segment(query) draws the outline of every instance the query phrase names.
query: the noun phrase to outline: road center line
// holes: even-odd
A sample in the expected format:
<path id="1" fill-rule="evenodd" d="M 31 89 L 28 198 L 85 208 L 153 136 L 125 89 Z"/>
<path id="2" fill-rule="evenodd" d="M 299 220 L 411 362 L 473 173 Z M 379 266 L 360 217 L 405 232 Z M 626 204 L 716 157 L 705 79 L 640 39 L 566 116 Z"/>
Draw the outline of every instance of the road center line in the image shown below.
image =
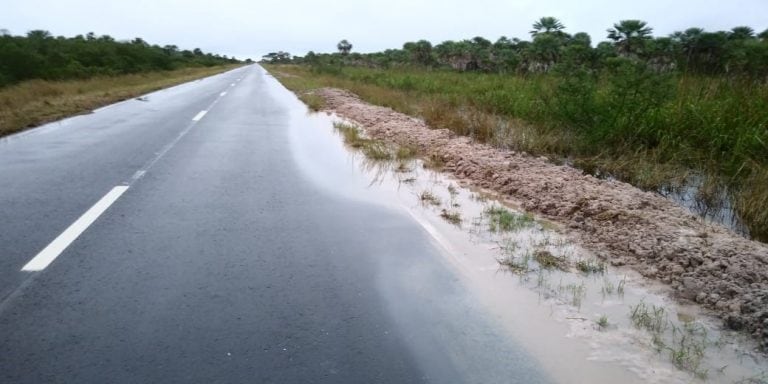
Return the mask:
<path id="1" fill-rule="evenodd" d="M 194 121 L 198 121 L 202 119 L 205 115 L 207 112 L 207 110 L 202 110 L 204 111 L 200 111 L 192 120 Z"/>
<path id="2" fill-rule="evenodd" d="M 51 263 L 75 240 L 130 187 L 127 186 L 116 186 L 111 190 L 63 232 L 26 264 L 20 270 L 31 272 L 44 270 Z"/>

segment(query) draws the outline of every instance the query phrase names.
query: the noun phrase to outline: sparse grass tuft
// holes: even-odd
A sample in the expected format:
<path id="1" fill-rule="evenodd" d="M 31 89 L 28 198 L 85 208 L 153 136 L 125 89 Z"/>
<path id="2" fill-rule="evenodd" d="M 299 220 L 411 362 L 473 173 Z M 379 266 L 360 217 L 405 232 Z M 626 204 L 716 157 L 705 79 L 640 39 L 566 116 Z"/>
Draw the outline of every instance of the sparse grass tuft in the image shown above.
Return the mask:
<path id="1" fill-rule="evenodd" d="M 367 138 L 363 136 L 358 128 L 350 124 L 335 122 L 334 127 L 343 137 L 345 144 L 353 148 L 358 149 L 363 152 L 364 155 L 370 159 L 380 161 L 392 160 L 393 156 L 392 152 L 387 145 L 380 141 Z"/>
<path id="2" fill-rule="evenodd" d="M 653 305 L 649 306 L 643 302 L 641 302 L 631 308 L 630 317 L 635 327 L 646 330 L 652 333 L 662 333 L 668 327 L 668 319 L 664 307 Z"/>
<path id="3" fill-rule="evenodd" d="M 325 100 L 320 96 L 314 93 L 310 92 L 306 92 L 298 95 L 299 99 L 306 104 L 308 108 L 312 111 L 319 111 L 324 108 L 325 104 Z"/>
<path id="4" fill-rule="evenodd" d="M 395 158 L 399 160 L 408 160 L 413 158 L 418 155 L 418 151 L 416 148 L 408 146 L 399 146 L 395 154 Z"/>
<path id="5" fill-rule="evenodd" d="M 430 191 L 426 190 L 424 190 L 419 194 L 419 198 L 423 205 L 424 204 L 429 204 L 435 206 L 439 206 L 441 203 L 440 199 Z"/>
<path id="6" fill-rule="evenodd" d="M 424 161 L 424 167 L 430 169 L 436 170 L 438 171 L 442 170 L 445 165 L 445 163 L 443 159 L 438 155 L 434 154 L 430 154 Z"/>
<path id="7" fill-rule="evenodd" d="M 523 275 L 530 271 L 530 261 L 532 257 L 529 252 L 525 252 L 522 256 L 518 257 L 516 255 L 519 245 L 516 241 L 509 240 L 502 246 L 502 250 L 508 257 L 498 260 L 499 264 L 516 274 Z"/>
<path id="8" fill-rule="evenodd" d="M 514 231 L 531 226 L 535 223 L 532 215 L 528 214 L 520 214 L 514 213 L 500 206 L 493 205 L 485 210 L 485 213 L 489 215 L 489 224 L 491 232 L 505 232 Z"/>
<path id="9" fill-rule="evenodd" d="M 398 161 L 398 164 L 396 168 L 395 167 L 395 172 L 403 173 L 407 173 L 412 171 L 411 167 L 409 166 L 407 162 L 403 161 Z"/>
<path id="10" fill-rule="evenodd" d="M 607 316 L 606 315 L 602 315 L 597 321 L 596 319 L 596 324 L 597 324 L 600 330 L 605 330 L 609 325 L 609 321 Z"/>
<path id="11" fill-rule="evenodd" d="M 447 221 L 453 224 L 457 225 L 461 224 L 462 221 L 461 216 L 459 212 L 454 210 L 449 210 L 443 209 L 441 212 L 440 216 Z"/>
<path id="12" fill-rule="evenodd" d="M 606 264 L 592 259 L 581 259 L 576 262 L 576 268 L 580 271 L 585 274 L 603 274 L 606 270 Z"/>
<path id="13" fill-rule="evenodd" d="M 365 140 L 362 145 L 361 149 L 365 156 L 373 160 L 382 161 L 391 160 L 393 156 L 388 146 L 383 143 L 379 141 L 371 140 Z"/>
<path id="14" fill-rule="evenodd" d="M 567 268 L 567 262 L 564 258 L 555 256 L 550 252 L 546 250 L 542 249 L 537 249 L 533 254 L 534 258 L 541 267 L 545 269 L 552 269 L 554 268 L 564 270 Z"/>

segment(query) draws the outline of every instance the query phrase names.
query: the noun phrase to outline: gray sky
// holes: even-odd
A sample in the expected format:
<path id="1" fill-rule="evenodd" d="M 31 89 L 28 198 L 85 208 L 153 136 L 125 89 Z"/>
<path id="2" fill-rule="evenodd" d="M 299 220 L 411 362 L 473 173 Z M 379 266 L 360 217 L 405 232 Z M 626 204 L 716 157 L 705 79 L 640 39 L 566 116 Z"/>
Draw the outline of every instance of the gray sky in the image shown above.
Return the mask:
<path id="1" fill-rule="evenodd" d="M 108 34 L 118 39 L 142 38 L 156 44 L 175 44 L 184 50 L 199 47 L 206 51 L 256 59 L 269 51 L 284 50 L 301 55 L 310 50 L 321 52 L 335 51 L 335 45 L 342 37 L 350 40 L 357 52 L 368 52 L 401 47 L 403 42 L 426 39 L 436 43 L 480 36 L 493 40 L 501 36 L 528 38 L 532 23 L 541 16 L 555 16 L 564 23 L 569 33 L 588 32 L 595 43 L 605 39 L 605 30 L 618 20 L 633 18 L 645 20 L 655 29 L 654 35 L 666 35 L 674 31 L 696 26 L 711 30 L 727 29 L 740 25 L 749 25 L 759 32 L 768 28 L 768 0 L 646 0 L 632 1 L 610 0 L 424 0 L 340 0 L 334 1 L 300 0 L 219 0 L 215 1 L 171 0 L 96 1 L 92 0 L 2 0 L 0 27 L 8 29 L 14 34 L 22 34 L 31 29 L 45 29 L 56 35 L 74 36 L 92 31 L 98 34 Z"/>

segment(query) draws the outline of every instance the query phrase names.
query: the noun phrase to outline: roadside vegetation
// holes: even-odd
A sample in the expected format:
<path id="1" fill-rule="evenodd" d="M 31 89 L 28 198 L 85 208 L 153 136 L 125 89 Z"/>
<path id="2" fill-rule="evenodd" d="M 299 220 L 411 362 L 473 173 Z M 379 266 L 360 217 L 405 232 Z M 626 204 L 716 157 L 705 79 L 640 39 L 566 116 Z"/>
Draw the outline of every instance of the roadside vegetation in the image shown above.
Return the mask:
<path id="1" fill-rule="evenodd" d="M 241 65 L 240 60 L 203 52 L 199 49 L 181 50 L 172 44 L 162 47 L 150 44 L 139 38 L 129 41 L 117 41 L 109 36 L 96 36 L 91 33 L 70 38 L 53 36 L 47 31 L 35 30 L 24 36 L 14 36 L 5 31 L 0 31 L 0 136 L 83 112 L 114 102 L 138 96 L 155 90 L 215 74 Z"/>
<path id="2" fill-rule="evenodd" d="M 534 23 L 531 41 L 500 37 L 495 43 L 481 37 L 460 41 L 447 41 L 434 46 L 426 41 L 408 42 L 402 48 L 367 54 L 352 53 L 345 49 L 333 54 L 310 54 L 290 60 L 291 64 L 271 67 L 285 85 L 300 93 L 325 86 L 348 89 L 370 102 L 423 118 L 430 126 L 449 129 L 487 143 L 566 161 L 595 175 L 616 177 L 646 189 L 668 192 L 691 186 L 696 187 L 698 201 L 716 210 L 726 195 L 755 239 L 768 240 L 768 163 L 768 31 L 758 34 L 747 26 L 712 33 L 695 27 L 664 37 L 653 37 L 651 27 L 639 20 L 624 20 L 611 27 L 605 41 L 594 46 L 586 33 L 567 34 L 562 23 L 553 18 L 543 18 Z"/>

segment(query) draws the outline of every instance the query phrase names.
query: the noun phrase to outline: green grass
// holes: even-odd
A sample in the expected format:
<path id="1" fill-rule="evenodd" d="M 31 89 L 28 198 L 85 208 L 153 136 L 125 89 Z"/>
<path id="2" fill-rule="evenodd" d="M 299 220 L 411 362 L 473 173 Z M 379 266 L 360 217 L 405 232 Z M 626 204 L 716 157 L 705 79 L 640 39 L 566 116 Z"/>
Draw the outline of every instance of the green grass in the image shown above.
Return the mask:
<path id="1" fill-rule="evenodd" d="M 606 264 L 592 259 L 581 259 L 576 262 L 576 269 L 585 274 L 601 274 L 605 272 L 607 268 Z"/>
<path id="2" fill-rule="evenodd" d="M 595 321 L 599 329 L 602 330 L 606 330 L 609 325 L 609 320 L 607 316 L 605 315 L 603 315 Z"/>
<path id="3" fill-rule="evenodd" d="M 649 306 L 643 302 L 641 302 L 631 308 L 630 318 L 635 327 L 646 330 L 652 333 L 660 333 L 665 331 L 668 326 L 668 319 L 666 311 L 664 307 L 653 305 Z"/>
<path id="4" fill-rule="evenodd" d="M 311 92 L 306 92 L 298 95 L 299 99 L 306 104 L 308 108 L 312 111 L 320 111 L 325 105 L 324 99 L 320 96 Z"/>
<path id="5" fill-rule="evenodd" d="M 449 129 L 458 134 L 470 136 L 478 140 L 535 154 L 571 159 L 575 165 L 589 172 L 612 175 L 646 189 L 680 188 L 695 173 L 716 190 L 727 190 L 737 210 L 755 238 L 768 240 L 768 152 L 768 82 L 736 78 L 678 75 L 656 76 L 625 62 L 620 62 L 597 78 L 575 70 L 561 75 L 554 74 L 521 76 L 404 68 L 380 69 L 349 67 L 332 71 L 320 71 L 301 66 L 268 67 L 287 75 L 280 79 L 289 88 L 298 92 L 325 86 L 347 89 L 369 102 L 422 118 L 432 127 Z"/>
<path id="6" fill-rule="evenodd" d="M 542 269 L 554 269 L 567 270 L 567 261 L 565 258 L 556 256 L 550 252 L 542 249 L 538 249 L 533 253 L 534 258 Z"/>
<path id="7" fill-rule="evenodd" d="M 507 232 L 514 231 L 533 226 L 535 223 L 533 216 L 527 213 L 523 214 L 514 213 L 500 206 L 494 205 L 487 208 L 485 212 L 489 217 L 489 227 L 492 232 Z"/>
<path id="8" fill-rule="evenodd" d="M 334 123 L 334 127 L 342 136 L 345 144 L 355 149 L 362 151 L 364 155 L 372 160 L 383 161 L 392 160 L 394 156 L 392 151 L 388 145 L 380 141 L 367 138 L 362 136 L 360 131 L 357 127 L 343 123 Z"/>
<path id="9" fill-rule="evenodd" d="M 27 81 L 0 89 L 0 136 L 9 134 L 70 116 L 89 112 L 104 105 L 136 97 L 157 90 L 234 69 L 240 65 L 225 65 L 223 66 L 188 68 L 169 71 L 161 71 L 138 74 L 113 76 L 101 76 L 78 80 L 57 81 L 35 80 Z"/>

